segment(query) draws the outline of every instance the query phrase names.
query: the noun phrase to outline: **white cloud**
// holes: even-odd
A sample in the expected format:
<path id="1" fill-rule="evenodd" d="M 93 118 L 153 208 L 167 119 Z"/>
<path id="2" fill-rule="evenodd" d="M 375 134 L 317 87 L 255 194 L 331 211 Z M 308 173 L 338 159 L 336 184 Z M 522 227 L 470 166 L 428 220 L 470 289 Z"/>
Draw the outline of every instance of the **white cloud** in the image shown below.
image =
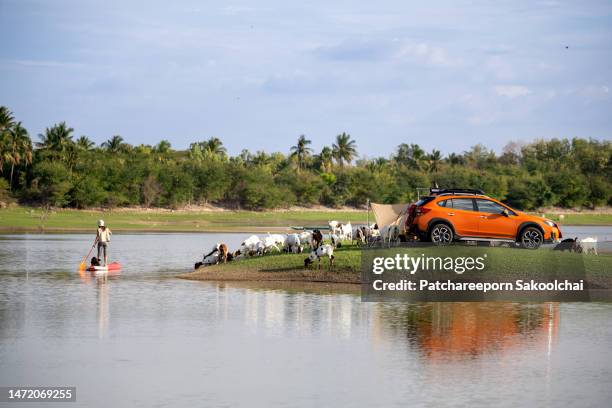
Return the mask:
<path id="1" fill-rule="evenodd" d="M 422 62 L 436 66 L 455 66 L 460 64 L 460 61 L 451 57 L 445 48 L 435 46 L 425 43 L 420 43 L 418 44 L 409 44 L 402 47 L 397 54 L 397 57 L 415 59 Z"/>
<path id="2" fill-rule="evenodd" d="M 499 85 L 494 87 L 495 91 L 498 96 L 506 97 L 511 99 L 528 95 L 532 93 L 530 89 L 524 86 L 516 85 Z"/>

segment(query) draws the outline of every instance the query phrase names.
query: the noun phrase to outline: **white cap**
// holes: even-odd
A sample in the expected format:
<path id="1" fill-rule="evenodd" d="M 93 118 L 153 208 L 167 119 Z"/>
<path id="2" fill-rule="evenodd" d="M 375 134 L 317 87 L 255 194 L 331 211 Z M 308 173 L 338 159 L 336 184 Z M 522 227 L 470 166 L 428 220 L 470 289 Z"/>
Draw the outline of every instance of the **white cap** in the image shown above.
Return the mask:
<path id="1" fill-rule="evenodd" d="M 102 219 L 98 221 L 98 225 L 99 227 L 103 227 L 105 225 L 104 223 L 104 219 L 103 221 Z"/>

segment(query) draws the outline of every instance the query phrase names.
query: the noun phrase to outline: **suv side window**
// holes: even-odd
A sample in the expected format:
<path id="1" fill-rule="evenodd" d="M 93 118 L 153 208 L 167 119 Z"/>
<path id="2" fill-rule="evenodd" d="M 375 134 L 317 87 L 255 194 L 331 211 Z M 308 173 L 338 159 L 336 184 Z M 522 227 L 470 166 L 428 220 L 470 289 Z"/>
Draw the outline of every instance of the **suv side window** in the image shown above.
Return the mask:
<path id="1" fill-rule="evenodd" d="M 445 207 L 452 207 L 452 204 L 449 206 L 451 200 L 442 200 L 437 203 L 438 206 Z"/>
<path id="2" fill-rule="evenodd" d="M 505 207 L 502 206 L 492 201 L 487 200 L 483 199 L 476 199 L 478 210 L 480 212 L 494 214 L 501 214 L 505 208 Z"/>
<path id="3" fill-rule="evenodd" d="M 454 209 L 468 211 L 475 211 L 474 209 L 473 200 L 470 198 L 459 198 L 455 199 L 456 198 L 452 199 L 452 206 Z"/>

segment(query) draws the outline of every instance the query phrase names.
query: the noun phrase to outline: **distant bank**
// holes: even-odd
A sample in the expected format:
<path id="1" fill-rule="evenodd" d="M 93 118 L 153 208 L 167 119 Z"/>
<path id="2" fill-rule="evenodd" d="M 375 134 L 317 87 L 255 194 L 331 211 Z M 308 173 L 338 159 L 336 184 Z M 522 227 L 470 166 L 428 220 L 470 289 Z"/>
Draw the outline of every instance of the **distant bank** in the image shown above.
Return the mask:
<path id="1" fill-rule="evenodd" d="M 46 209 L 20 206 L 11 207 L 0 209 L 0 232 L 89 232 L 96 229 L 97 219 L 103 219 L 113 231 L 138 232 L 249 232 L 258 233 L 275 232 L 288 230 L 290 226 L 310 226 L 327 225 L 328 220 L 337 220 L 342 222 L 365 223 L 367 219 L 366 210 L 317 208 L 312 209 L 292 208 L 287 210 L 249 211 L 235 211 L 211 208 L 178 210 L 158 209 L 140 209 L 122 208 L 107 210 Z M 370 220 L 374 216 L 370 212 Z"/>
<path id="2" fill-rule="evenodd" d="M 309 226 L 326 225 L 329 220 L 357 223 L 373 222 L 373 214 L 369 212 L 369 219 L 365 209 L 293 208 L 285 210 L 249 211 L 234 211 L 212 208 L 194 208 L 183 210 L 149 209 L 78 210 L 72 209 L 48 209 L 18 206 L 0 209 L 0 232 L 89 232 L 95 228 L 98 219 L 103 218 L 114 231 L 145 232 L 247 232 L 260 233 L 285 231 L 291 226 Z M 558 221 L 563 225 L 612 225 L 612 213 L 608 208 L 599 212 L 577 212 L 569 211 L 560 218 L 560 210 L 555 210 L 555 214 L 546 213 L 551 218 Z"/>

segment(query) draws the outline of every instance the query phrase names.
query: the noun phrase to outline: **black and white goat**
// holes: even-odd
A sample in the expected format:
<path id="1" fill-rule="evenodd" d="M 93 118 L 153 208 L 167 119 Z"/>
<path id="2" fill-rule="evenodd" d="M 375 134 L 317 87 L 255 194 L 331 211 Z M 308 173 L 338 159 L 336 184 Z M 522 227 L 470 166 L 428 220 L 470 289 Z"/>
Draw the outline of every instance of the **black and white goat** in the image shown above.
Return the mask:
<path id="1" fill-rule="evenodd" d="M 333 246 L 328 244 L 324 244 L 314 249 L 304 261 L 304 266 L 307 268 L 316 261 L 318 261 L 318 269 L 321 270 L 321 258 L 326 256 L 329 260 L 329 268 L 330 272 L 333 268 L 334 260 L 334 250 Z"/>

